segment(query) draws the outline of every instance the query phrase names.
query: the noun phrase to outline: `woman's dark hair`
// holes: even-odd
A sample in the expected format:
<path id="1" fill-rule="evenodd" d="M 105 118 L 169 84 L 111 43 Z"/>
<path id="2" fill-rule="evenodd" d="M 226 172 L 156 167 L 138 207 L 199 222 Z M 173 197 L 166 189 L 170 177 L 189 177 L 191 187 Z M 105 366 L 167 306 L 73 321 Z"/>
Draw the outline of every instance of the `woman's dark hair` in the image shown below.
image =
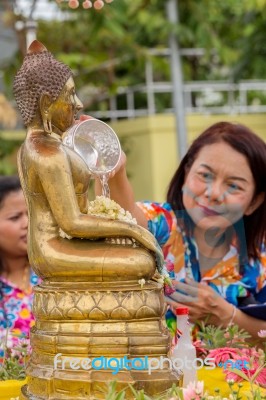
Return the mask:
<path id="1" fill-rule="evenodd" d="M 186 174 L 191 167 L 201 149 L 205 146 L 220 142 L 225 142 L 238 152 L 244 155 L 247 160 L 252 173 L 255 184 L 255 189 L 254 198 L 261 193 L 265 193 L 264 201 L 251 215 L 243 217 L 244 226 L 247 246 L 247 251 L 248 257 L 255 258 L 259 258 L 259 247 L 265 239 L 266 227 L 266 145 L 264 141 L 256 135 L 248 128 L 240 124 L 225 122 L 220 122 L 211 126 L 200 135 L 192 144 L 180 164 L 170 183 L 167 195 L 167 200 L 171 205 L 174 210 L 184 210 L 182 195 L 182 190 Z"/>
<path id="2" fill-rule="evenodd" d="M 3 202 L 7 195 L 8 196 L 11 192 L 15 192 L 20 190 L 21 188 L 20 181 L 18 176 L 0 176 L 0 209 L 1 207 Z"/>

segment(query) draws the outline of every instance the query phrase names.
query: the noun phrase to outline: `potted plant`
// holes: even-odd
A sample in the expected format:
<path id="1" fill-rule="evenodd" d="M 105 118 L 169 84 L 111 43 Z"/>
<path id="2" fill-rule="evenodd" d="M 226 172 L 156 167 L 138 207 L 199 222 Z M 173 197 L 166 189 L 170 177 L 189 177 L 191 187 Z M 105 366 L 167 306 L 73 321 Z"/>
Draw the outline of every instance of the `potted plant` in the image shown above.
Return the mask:
<path id="1" fill-rule="evenodd" d="M 224 329 L 201 323 L 199 329 L 195 343 L 198 354 L 203 360 L 209 358 L 213 359 L 216 368 L 213 370 L 202 369 L 198 370 L 198 379 L 203 379 L 205 384 L 205 388 L 213 395 L 217 394 L 216 387 L 223 396 L 228 396 L 232 393 L 232 389 L 236 393 L 241 389 L 242 393 L 249 393 L 252 399 L 260 395 L 266 395 L 266 390 L 262 390 L 266 387 L 266 365 L 265 350 L 250 341 L 250 335 L 243 330 L 239 330 L 238 326 L 234 325 Z M 262 338 L 266 336 L 266 331 L 260 331 L 257 335 Z"/>

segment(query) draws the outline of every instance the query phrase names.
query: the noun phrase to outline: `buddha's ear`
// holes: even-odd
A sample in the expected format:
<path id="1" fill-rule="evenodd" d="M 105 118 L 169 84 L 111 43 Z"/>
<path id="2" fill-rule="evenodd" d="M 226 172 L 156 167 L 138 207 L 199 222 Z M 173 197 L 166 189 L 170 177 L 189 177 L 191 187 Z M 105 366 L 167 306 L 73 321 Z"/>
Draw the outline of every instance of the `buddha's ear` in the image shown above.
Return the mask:
<path id="1" fill-rule="evenodd" d="M 53 133 L 52 132 L 51 114 L 50 107 L 52 104 L 52 99 L 50 95 L 48 94 L 42 94 L 40 97 L 39 103 L 40 105 L 40 111 L 43 123 L 44 131 L 48 133 L 49 134 Z"/>
<path id="2" fill-rule="evenodd" d="M 47 93 L 40 95 L 39 105 L 40 105 L 41 114 L 43 112 L 47 112 L 47 111 L 52 103 L 52 101 L 51 96 Z"/>
<path id="3" fill-rule="evenodd" d="M 245 213 L 245 215 L 251 215 L 263 202 L 265 198 L 265 194 L 266 193 L 262 192 L 255 197 L 247 209 Z"/>

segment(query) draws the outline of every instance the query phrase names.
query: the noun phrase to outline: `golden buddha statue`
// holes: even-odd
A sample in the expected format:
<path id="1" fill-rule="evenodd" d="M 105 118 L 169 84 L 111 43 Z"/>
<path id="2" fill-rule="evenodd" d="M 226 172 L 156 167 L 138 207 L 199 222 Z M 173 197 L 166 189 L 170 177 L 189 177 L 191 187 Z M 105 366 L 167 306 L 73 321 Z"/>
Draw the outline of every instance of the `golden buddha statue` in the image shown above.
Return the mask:
<path id="1" fill-rule="evenodd" d="M 56 60 L 39 41 L 34 41 L 29 48 L 22 66 L 15 77 L 14 94 L 27 129 L 27 135 L 18 155 L 19 174 L 29 210 L 28 250 L 30 263 L 35 272 L 43 279 L 42 285 L 36 287 L 33 310 L 37 322 L 31 332 L 32 353 L 27 370 L 28 384 L 22 391 L 22 399 L 82 399 L 105 398 L 98 387 L 102 387 L 107 381 L 116 380 L 121 387 L 126 387 L 129 382 L 137 388 L 144 388 L 150 393 L 157 393 L 170 387 L 179 378 L 168 365 L 157 371 L 121 368 L 115 376 L 111 363 L 107 369 L 100 368 L 98 358 L 102 356 L 108 360 L 116 358 L 153 357 L 167 356 L 170 340 L 163 323 L 165 308 L 162 285 L 152 280 L 157 265 L 164 259 L 155 239 L 146 229 L 134 224 L 99 217 L 88 214 L 88 189 L 91 175 L 85 163 L 79 155 L 62 143 L 62 136 L 74 123 L 82 104 L 76 95 L 74 82 L 70 68 Z M 93 368 L 72 368 L 69 359 L 74 358 L 96 360 Z M 110 238 L 129 238 L 125 245 Z M 71 236 L 71 240 L 60 236 L 60 230 Z M 145 280 L 144 288 L 140 286 L 139 280 Z"/>

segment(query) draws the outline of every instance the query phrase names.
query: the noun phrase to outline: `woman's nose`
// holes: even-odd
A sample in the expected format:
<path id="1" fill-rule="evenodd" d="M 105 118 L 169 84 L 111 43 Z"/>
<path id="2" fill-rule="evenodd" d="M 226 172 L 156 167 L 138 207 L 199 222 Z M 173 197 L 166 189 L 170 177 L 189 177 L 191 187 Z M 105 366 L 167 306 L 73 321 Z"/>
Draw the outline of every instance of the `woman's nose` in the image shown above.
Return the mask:
<path id="1" fill-rule="evenodd" d="M 212 181 L 206 184 L 205 196 L 208 197 L 209 201 L 221 202 L 223 201 L 225 197 L 225 193 L 223 188 L 221 184 L 218 182 Z"/>
<path id="2" fill-rule="evenodd" d="M 24 214 L 22 218 L 22 227 L 27 229 L 28 227 L 28 214 Z"/>

